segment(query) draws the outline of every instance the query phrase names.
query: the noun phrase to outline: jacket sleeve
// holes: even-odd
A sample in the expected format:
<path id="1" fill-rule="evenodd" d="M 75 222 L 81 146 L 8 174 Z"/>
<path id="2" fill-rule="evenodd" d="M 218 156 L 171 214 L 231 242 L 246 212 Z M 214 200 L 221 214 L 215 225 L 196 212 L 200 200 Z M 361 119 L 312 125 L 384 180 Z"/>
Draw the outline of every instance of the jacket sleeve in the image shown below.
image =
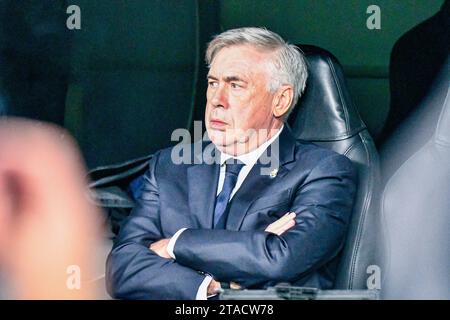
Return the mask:
<path id="1" fill-rule="evenodd" d="M 178 262 L 186 266 L 212 274 L 217 279 L 221 281 L 235 281 L 246 287 L 260 284 L 270 281 L 291 281 L 321 266 L 336 256 L 343 244 L 349 219 L 351 215 L 355 190 L 356 173 L 350 160 L 343 156 L 335 154 L 321 160 L 310 172 L 304 183 L 296 191 L 290 211 L 296 211 L 296 225 L 280 236 L 263 231 L 243 231 L 188 229 L 181 234 L 174 247 L 174 252 Z"/>
<path id="2" fill-rule="evenodd" d="M 158 157 L 156 153 L 149 165 L 149 169 L 145 175 L 141 194 L 137 201 L 136 205 L 121 230 L 106 263 L 106 281 L 108 293 L 114 298 L 123 299 L 195 299 L 198 290 L 205 276 L 190 268 L 179 264 L 175 260 L 162 258 L 148 248 L 151 243 L 163 238 L 160 227 L 159 208 L 159 196 L 157 182 L 154 174 Z"/>

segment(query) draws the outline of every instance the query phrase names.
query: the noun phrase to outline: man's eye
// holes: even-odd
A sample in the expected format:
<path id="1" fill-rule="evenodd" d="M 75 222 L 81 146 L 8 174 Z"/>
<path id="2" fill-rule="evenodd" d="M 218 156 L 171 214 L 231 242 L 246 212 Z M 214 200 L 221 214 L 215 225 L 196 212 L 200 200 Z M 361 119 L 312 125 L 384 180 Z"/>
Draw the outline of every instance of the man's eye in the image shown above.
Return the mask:
<path id="1" fill-rule="evenodd" d="M 215 81 L 209 81 L 208 84 L 210 87 L 217 87 L 218 85 L 219 84 Z"/>
<path id="2" fill-rule="evenodd" d="M 231 87 L 234 88 L 240 88 L 240 86 L 239 85 L 235 83 L 231 83 Z"/>

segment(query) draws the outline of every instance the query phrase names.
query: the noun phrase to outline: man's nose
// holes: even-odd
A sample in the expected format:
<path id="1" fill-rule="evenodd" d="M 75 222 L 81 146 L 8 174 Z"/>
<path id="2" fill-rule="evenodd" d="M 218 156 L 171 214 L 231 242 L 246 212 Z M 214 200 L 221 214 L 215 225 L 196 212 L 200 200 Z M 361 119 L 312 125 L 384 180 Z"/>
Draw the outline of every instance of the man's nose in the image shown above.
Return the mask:
<path id="1" fill-rule="evenodd" d="M 212 105 L 215 107 L 219 107 L 228 108 L 227 90 L 225 86 L 223 85 L 219 85 L 214 91 L 211 100 Z"/>

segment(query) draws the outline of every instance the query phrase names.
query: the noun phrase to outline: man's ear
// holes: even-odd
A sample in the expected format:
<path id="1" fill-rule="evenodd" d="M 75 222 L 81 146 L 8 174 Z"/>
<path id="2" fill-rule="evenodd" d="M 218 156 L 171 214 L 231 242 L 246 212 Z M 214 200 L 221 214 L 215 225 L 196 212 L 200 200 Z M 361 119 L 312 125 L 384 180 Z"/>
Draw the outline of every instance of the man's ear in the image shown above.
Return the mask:
<path id="1" fill-rule="evenodd" d="M 278 89 L 273 101 L 273 106 L 272 111 L 274 116 L 278 118 L 281 117 L 287 113 L 291 105 L 293 98 L 293 90 L 292 86 L 288 85 L 283 85 Z"/>

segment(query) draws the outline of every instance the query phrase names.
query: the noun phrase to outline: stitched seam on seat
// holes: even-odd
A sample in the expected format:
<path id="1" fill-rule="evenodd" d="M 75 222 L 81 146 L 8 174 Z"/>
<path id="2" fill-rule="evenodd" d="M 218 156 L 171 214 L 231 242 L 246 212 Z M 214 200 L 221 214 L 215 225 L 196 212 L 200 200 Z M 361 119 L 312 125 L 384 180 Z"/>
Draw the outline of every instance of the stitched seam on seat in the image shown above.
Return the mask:
<path id="1" fill-rule="evenodd" d="M 350 265 L 350 269 L 348 270 L 349 276 L 348 282 L 347 283 L 347 287 L 348 289 L 352 289 L 353 276 L 356 263 L 354 261 L 355 249 L 352 250 Z M 360 142 L 351 145 L 344 153 L 346 156 L 354 149 L 357 144 L 361 144 L 362 142 L 363 141 L 358 141 Z M 358 236 L 359 224 L 358 224 L 356 237 L 356 243 L 355 247 L 359 247 L 358 240 Z M 360 223 L 361 219 L 359 222 Z"/>
<path id="2" fill-rule="evenodd" d="M 360 249 L 361 242 L 363 234 L 363 229 L 366 222 L 367 216 L 369 212 L 370 207 L 373 201 L 374 191 L 373 193 L 375 187 L 374 182 L 375 184 L 375 177 L 373 172 L 369 177 L 368 186 L 369 190 L 367 195 L 365 198 L 364 209 L 363 214 L 361 218 L 360 224 L 358 227 L 359 234 L 358 235 L 358 242 L 357 247 L 354 248 L 356 252 L 354 258 L 353 265 L 352 286 L 353 288 L 353 283 L 356 272 L 356 267 L 357 259 Z M 373 160 L 371 156 L 366 143 L 368 142 L 367 138 L 362 137 L 363 143 L 366 153 L 368 161 L 368 167 L 370 168 L 373 164 Z"/>
<path id="3" fill-rule="evenodd" d="M 357 128 L 356 128 L 349 132 L 347 132 L 341 135 L 337 135 L 333 137 L 316 139 L 314 138 L 303 138 L 301 139 L 308 140 L 321 141 L 325 142 L 330 141 L 338 141 L 348 139 L 358 134 L 362 131 L 366 129 L 366 127 L 365 126 L 361 126 Z"/>
<path id="4" fill-rule="evenodd" d="M 356 271 L 356 262 L 358 253 L 360 248 L 360 244 L 362 236 L 362 230 L 365 222 L 373 192 L 372 192 L 374 177 L 369 175 L 368 184 L 368 194 L 365 196 L 363 205 L 362 207 L 360 220 L 358 224 L 356 238 L 356 243 L 354 248 L 352 252 L 350 272 L 350 276 L 347 285 L 349 289 L 353 289 L 353 283 Z M 367 141 L 360 133 L 361 142 L 364 148 L 368 162 L 368 167 L 370 167 L 372 163 L 372 160 L 370 156 L 370 153 L 365 143 Z"/>
<path id="5" fill-rule="evenodd" d="M 344 110 L 345 124 L 346 129 L 347 133 L 349 131 L 349 127 L 348 126 L 350 125 L 349 121 L 349 117 L 347 111 L 347 106 L 345 101 L 343 98 L 343 96 L 341 88 L 339 83 L 337 80 L 337 78 L 334 66 L 331 60 L 332 59 L 328 57 L 327 60 L 327 62 L 333 75 L 333 81 L 334 81 L 339 94 L 340 100 L 342 104 L 343 112 Z"/>
<path id="6" fill-rule="evenodd" d="M 449 141 L 447 140 L 442 139 L 438 134 L 442 125 L 443 119 L 446 115 L 447 112 L 448 102 L 450 95 L 450 89 L 448 89 L 447 92 L 443 105 L 442 111 L 441 111 L 439 116 L 437 126 L 434 135 L 435 142 L 440 145 L 446 146 L 450 145 Z"/>
<path id="7" fill-rule="evenodd" d="M 353 144 L 348 147 L 344 152 L 343 154 L 347 156 L 355 147 L 358 143 L 362 143 L 360 142 Z"/>

